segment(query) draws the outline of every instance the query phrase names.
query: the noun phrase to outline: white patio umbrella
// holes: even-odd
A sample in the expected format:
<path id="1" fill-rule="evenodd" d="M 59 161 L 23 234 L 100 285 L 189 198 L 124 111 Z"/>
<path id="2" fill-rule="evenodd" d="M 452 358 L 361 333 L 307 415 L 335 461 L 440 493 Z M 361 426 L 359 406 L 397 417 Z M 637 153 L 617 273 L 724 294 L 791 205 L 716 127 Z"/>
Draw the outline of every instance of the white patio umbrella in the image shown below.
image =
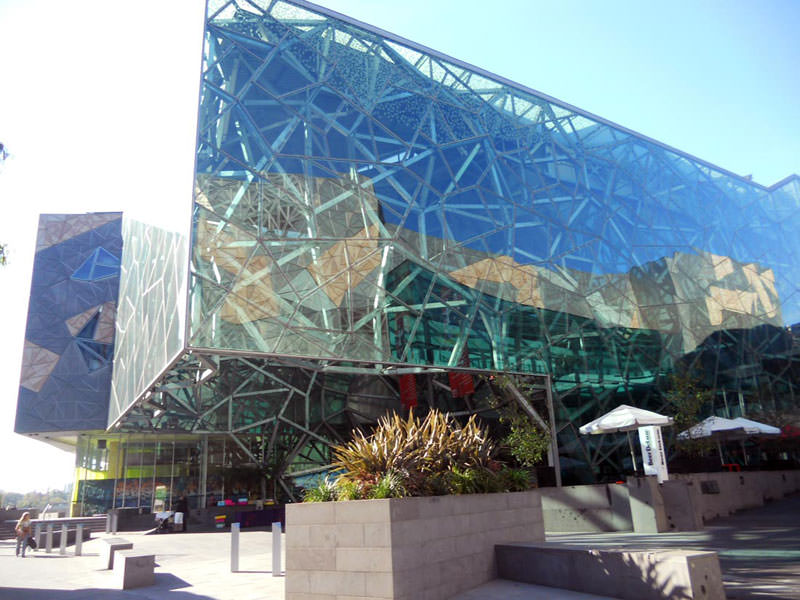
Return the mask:
<path id="1" fill-rule="evenodd" d="M 777 436 L 781 434 L 781 429 L 770 425 L 741 417 L 738 417 L 732 420 L 741 424 L 747 429 L 755 429 L 759 432 L 753 436 L 755 437 Z M 744 459 L 746 465 L 749 464 L 749 459 L 744 439 L 740 442 Z"/>
<path id="2" fill-rule="evenodd" d="M 623 404 L 579 428 L 580 434 L 599 434 L 619 432 L 625 432 L 627 437 L 635 472 L 637 470 L 637 466 L 633 444 L 630 437 L 630 431 L 646 426 L 663 426 L 672 425 L 674 419 L 651 411 Z"/>
<path id="3" fill-rule="evenodd" d="M 738 417 L 731 420 L 739 424 L 747 430 L 751 430 L 755 429 L 759 432 L 753 435 L 761 436 L 780 435 L 781 433 L 781 429 L 773 426 L 741 417 Z"/>
<path id="4" fill-rule="evenodd" d="M 735 419 L 728 419 L 716 416 L 711 416 L 689 429 L 679 433 L 677 437 L 684 440 L 689 439 L 697 439 L 708 438 L 716 440 L 721 463 L 725 463 L 722 451 L 721 441 L 726 440 L 737 439 L 742 440 L 748 436 L 758 435 L 759 429 L 753 426 Z M 749 421 L 745 419 L 742 421 Z"/>
<path id="5" fill-rule="evenodd" d="M 716 416 L 711 416 L 689 429 L 679 433 L 677 437 L 681 439 L 715 438 L 716 440 L 739 438 L 757 434 L 758 429 L 737 421 Z"/>

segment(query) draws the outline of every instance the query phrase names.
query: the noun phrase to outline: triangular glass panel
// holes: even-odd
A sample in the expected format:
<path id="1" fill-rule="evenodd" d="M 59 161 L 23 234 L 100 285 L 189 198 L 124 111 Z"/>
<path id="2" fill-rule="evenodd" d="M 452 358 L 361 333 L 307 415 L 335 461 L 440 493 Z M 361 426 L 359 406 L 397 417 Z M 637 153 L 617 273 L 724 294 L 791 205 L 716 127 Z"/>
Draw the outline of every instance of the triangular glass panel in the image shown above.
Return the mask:
<path id="1" fill-rule="evenodd" d="M 83 327 L 75 336 L 76 338 L 88 340 L 94 340 L 96 329 L 99 321 L 100 315 L 99 310 Z"/>
<path id="2" fill-rule="evenodd" d="M 116 276 L 119 274 L 120 264 L 120 259 L 103 248 L 98 246 L 92 253 L 72 274 L 71 279 L 90 282 L 96 281 Z"/>
<path id="3" fill-rule="evenodd" d="M 113 357 L 113 345 L 89 341 L 81 339 L 76 343 L 90 373 L 91 372 L 98 370 L 108 365 Z"/>

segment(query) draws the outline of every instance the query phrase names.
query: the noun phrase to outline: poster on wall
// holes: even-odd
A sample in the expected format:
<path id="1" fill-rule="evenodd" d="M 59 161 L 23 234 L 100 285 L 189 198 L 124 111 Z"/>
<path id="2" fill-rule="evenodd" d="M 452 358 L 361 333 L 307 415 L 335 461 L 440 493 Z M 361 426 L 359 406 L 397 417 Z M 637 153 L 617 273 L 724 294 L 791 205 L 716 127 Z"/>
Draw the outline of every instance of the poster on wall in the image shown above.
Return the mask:
<path id="1" fill-rule="evenodd" d="M 638 428 L 645 474 L 648 475 L 656 475 L 659 483 L 668 480 L 668 473 L 662 435 L 660 426 L 646 426 Z"/>

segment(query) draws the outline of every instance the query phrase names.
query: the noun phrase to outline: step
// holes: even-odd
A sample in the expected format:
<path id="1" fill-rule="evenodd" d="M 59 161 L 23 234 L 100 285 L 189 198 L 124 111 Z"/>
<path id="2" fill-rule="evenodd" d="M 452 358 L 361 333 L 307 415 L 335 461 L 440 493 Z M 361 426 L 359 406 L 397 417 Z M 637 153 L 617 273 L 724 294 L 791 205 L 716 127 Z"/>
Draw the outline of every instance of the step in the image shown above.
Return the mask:
<path id="1" fill-rule="evenodd" d="M 543 586 L 501 579 L 496 579 L 456 596 L 450 600 L 618 600 L 607 596 L 602 596 Z"/>

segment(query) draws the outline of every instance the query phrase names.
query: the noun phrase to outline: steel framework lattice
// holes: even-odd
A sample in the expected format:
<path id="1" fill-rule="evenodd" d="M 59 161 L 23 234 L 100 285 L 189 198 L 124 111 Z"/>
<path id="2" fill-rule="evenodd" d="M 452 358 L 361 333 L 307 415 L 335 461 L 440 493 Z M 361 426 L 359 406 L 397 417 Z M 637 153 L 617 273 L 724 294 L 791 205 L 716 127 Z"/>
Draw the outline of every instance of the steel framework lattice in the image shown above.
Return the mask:
<path id="1" fill-rule="evenodd" d="M 460 409 L 436 373 L 456 369 L 546 375 L 552 379 L 561 451 L 578 471 L 590 472 L 604 462 L 621 469 L 618 440 L 579 439 L 575 427 L 622 402 L 657 410 L 663 407 L 666 378 L 679 364 L 691 365 L 714 392 L 715 409 L 794 406 L 798 382 L 797 339 L 789 325 L 800 321 L 799 267 L 800 184 L 796 175 L 768 189 L 535 92 L 394 37 L 342 19 L 305 2 L 213 0 L 208 5 L 191 235 L 137 247 L 142 255 L 123 264 L 119 335 L 111 422 L 124 430 L 183 431 L 232 437 L 253 462 L 270 467 L 280 482 L 327 464 L 327 446 L 353 426 L 401 406 L 398 375 L 422 373 L 416 381 L 420 399 Z M 147 358 L 133 356 L 142 331 L 170 333 Z M 154 284 L 166 291 L 166 308 L 140 295 Z M 126 286 L 126 269 L 133 264 L 157 266 Z"/>

